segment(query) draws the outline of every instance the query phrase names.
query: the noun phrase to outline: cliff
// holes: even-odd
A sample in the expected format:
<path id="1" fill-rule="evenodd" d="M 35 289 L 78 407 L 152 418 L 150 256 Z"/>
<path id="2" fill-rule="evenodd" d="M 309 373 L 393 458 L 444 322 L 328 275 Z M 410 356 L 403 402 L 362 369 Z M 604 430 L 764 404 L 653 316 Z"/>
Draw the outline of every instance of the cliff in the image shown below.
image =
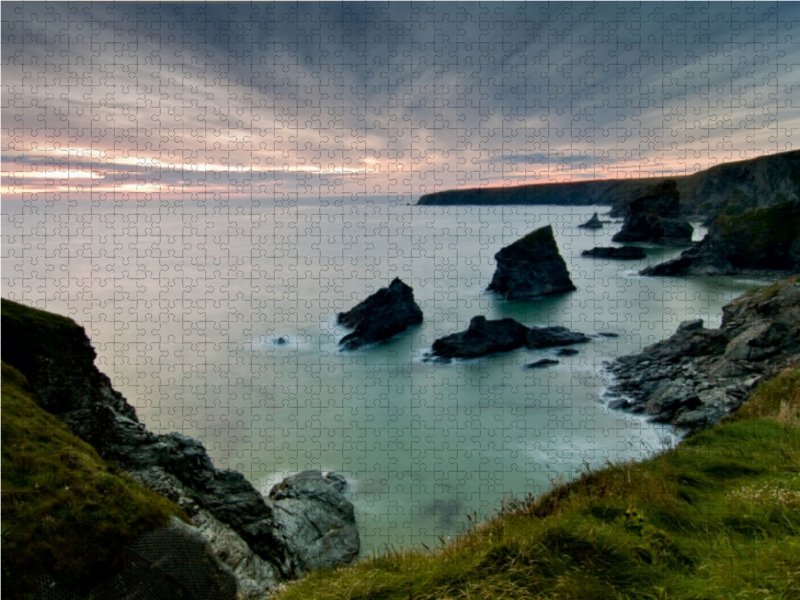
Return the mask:
<path id="1" fill-rule="evenodd" d="M 714 221 L 704 239 L 682 253 L 678 258 L 646 268 L 639 273 L 646 276 L 661 276 L 694 275 L 698 276 L 736 274 L 745 272 L 774 271 L 800 272 L 800 201 L 793 201 L 776 206 L 748 212 L 738 216 L 721 216 Z"/>
<path id="2" fill-rule="evenodd" d="M 281 582 L 298 576 L 312 568 L 329 567 L 349 562 L 357 555 L 359 544 L 352 505 L 342 495 L 344 480 L 332 474 L 308 473 L 292 484 L 292 497 L 266 499 L 237 471 L 216 469 L 200 442 L 177 433 L 155 435 L 138 422 L 135 409 L 112 387 L 109 379 L 94 366 L 95 353 L 83 329 L 69 319 L 2 299 L 2 360 L 25 375 L 40 406 L 66 424 L 77 437 L 91 445 L 102 459 L 115 466 L 146 487 L 175 502 L 209 541 L 217 555 L 234 571 L 241 597 L 258 597 Z M 291 537 L 301 530 L 298 519 L 311 526 L 312 535 L 304 528 L 302 540 Z"/>
<path id="3" fill-rule="evenodd" d="M 681 213 L 692 218 L 707 218 L 709 222 L 727 211 L 735 214 L 756 208 L 772 206 L 794 199 L 800 199 L 800 149 L 745 160 L 725 163 L 685 176 L 675 176 L 681 200 Z M 606 205 L 611 207 L 610 216 L 622 217 L 629 203 L 655 185 L 662 182 L 667 178 L 637 178 L 602 180 L 449 190 L 422 195 L 417 205 L 488 205 L 519 204 L 542 205 L 546 204 L 579 206 Z"/>

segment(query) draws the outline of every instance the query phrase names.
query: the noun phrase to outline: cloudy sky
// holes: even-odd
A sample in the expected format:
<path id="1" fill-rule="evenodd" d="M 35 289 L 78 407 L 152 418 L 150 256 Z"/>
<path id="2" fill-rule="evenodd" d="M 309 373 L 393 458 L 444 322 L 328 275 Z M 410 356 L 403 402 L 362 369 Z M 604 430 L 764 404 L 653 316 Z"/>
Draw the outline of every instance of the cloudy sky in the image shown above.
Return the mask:
<path id="1" fill-rule="evenodd" d="M 220 198 L 298 194 L 302 196 L 388 196 L 413 202 L 422 193 L 450 188 L 686 173 L 716 164 L 800 147 L 800 3 L 381 3 L 221 3 L 211 4 L 2 2 L 2 188 L 4 200 L 91 197 L 99 199 Z"/>

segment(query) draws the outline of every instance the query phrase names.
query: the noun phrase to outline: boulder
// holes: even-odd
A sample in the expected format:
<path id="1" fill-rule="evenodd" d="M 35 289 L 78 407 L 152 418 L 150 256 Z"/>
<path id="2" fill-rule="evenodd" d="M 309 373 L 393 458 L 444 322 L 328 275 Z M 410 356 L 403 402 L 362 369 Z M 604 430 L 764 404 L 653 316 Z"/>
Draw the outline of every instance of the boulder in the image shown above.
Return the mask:
<path id="1" fill-rule="evenodd" d="M 433 343 L 431 357 L 447 360 L 454 358 L 476 358 L 496 353 L 511 351 L 521 347 L 525 344 L 528 328 L 513 319 L 509 318 L 498 320 L 488 320 L 483 316 L 477 316 L 472 318 L 467 330 L 438 339 Z"/>
<path id="2" fill-rule="evenodd" d="M 300 562 L 300 569 L 304 571 L 348 564 L 358 555 L 360 545 L 353 504 L 343 496 L 348 484 L 343 476 L 332 472 L 305 471 L 284 480 L 270 491 L 269 497 L 273 504 L 276 522 L 289 546 Z"/>
<path id="3" fill-rule="evenodd" d="M 753 387 L 766 376 L 800 359 L 800 279 L 790 278 L 767 287 L 749 292 L 724 307 L 721 328 L 712 330 L 706 329 L 701 319 L 681 323 L 672 336 L 645 348 L 641 353 L 616 359 L 606 367 L 616 377 L 608 395 L 616 398 L 609 403 L 610 407 L 646 414 L 652 419 L 691 432 L 714 425 L 723 416 L 738 408 L 747 398 Z"/>
<path id="4" fill-rule="evenodd" d="M 687 219 L 681 217 L 677 184 L 675 180 L 669 179 L 651 188 L 649 192 L 635 199 L 627 206 L 624 223 L 620 231 L 611 240 L 615 242 L 654 243 L 665 245 L 686 245 L 691 244 L 693 228 Z"/>
<path id="5" fill-rule="evenodd" d="M 590 250 L 585 250 L 581 252 L 581 256 L 616 259 L 642 259 L 646 256 L 644 248 L 633 246 L 624 246 L 622 247 L 595 247 Z"/>
<path id="6" fill-rule="evenodd" d="M 773 207 L 755 210 L 738 216 L 721 216 L 712 223 L 706 236 L 699 242 L 685 251 L 676 259 L 648 267 L 639 273 L 646 276 L 711 275 L 725 275 L 755 271 L 779 271 L 800 272 L 800 201 L 792 201 Z"/>
<path id="7" fill-rule="evenodd" d="M 552 227 L 548 225 L 533 231 L 495 254 L 496 270 L 490 284 L 487 289 L 500 295 L 507 300 L 527 300 L 577 290 L 570 278 L 565 261 L 560 254 L 553 234 Z"/>
<path id="8" fill-rule="evenodd" d="M 589 220 L 577 226 L 581 228 L 592 229 L 601 229 L 603 226 L 603 224 L 599 218 L 598 214 L 596 211 Z"/>
<path id="9" fill-rule="evenodd" d="M 534 349 L 563 346 L 591 341 L 589 337 L 579 332 L 571 331 L 564 327 L 560 326 L 555 326 L 551 327 L 534 327 L 529 330 L 526 335 L 525 345 L 529 348 Z"/>
<path id="10" fill-rule="evenodd" d="M 414 300 L 413 289 L 397 278 L 386 288 L 382 288 L 347 312 L 339 313 L 336 320 L 339 324 L 356 330 L 340 339 L 340 344 L 345 348 L 351 350 L 370 344 L 382 342 L 423 321 L 423 312 Z"/>

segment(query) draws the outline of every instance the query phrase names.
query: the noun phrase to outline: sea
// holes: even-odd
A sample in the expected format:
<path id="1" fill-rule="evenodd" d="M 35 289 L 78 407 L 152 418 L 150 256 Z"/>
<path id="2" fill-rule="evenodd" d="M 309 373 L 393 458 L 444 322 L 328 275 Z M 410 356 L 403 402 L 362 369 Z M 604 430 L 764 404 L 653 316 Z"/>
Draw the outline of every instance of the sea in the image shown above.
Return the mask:
<path id="1" fill-rule="evenodd" d="M 264 197 L 239 200 L 63 200 L 3 201 L 2 297 L 71 317 L 85 328 L 97 353 L 96 364 L 136 409 L 141 421 L 156 433 L 178 432 L 202 440 L 217 467 L 239 470 L 264 493 L 283 478 L 307 469 L 339 472 L 347 478 L 361 534 L 363 557 L 393 549 L 435 547 L 518 499 L 535 496 L 586 471 L 625 461 L 641 460 L 673 446 L 679 439 L 667 428 L 608 408 L 606 361 L 641 350 L 673 333 L 681 321 L 702 318 L 708 327 L 720 326 L 723 305 L 762 281 L 731 277 L 643 278 L 636 271 L 679 254 L 680 248 L 647 247 L 645 260 L 612 260 L 581 257 L 580 251 L 609 244 L 622 223 L 610 219 L 601 230 L 583 230 L 576 226 L 609 207 L 521 206 L 415 206 L 385 198 Z M 556 349 L 518 351 L 448 364 L 432 364 L 424 358 L 436 338 L 464 330 L 476 314 L 492 319 L 511 317 L 529 326 L 562 326 L 594 336 L 571 356 L 555 356 Z M 578 291 L 530 302 L 505 301 L 485 291 L 495 269 L 494 253 L 529 232 L 549 224 Z M 425 322 L 386 343 L 353 351 L 340 351 L 337 341 L 349 331 L 336 324 L 335 317 L 398 277 L 412 287 Z M 558 360 L 558 364 L 536 369 L 523 368 L 542 357 Z M 695 240 L 706 232 L 696 223 Z"/>

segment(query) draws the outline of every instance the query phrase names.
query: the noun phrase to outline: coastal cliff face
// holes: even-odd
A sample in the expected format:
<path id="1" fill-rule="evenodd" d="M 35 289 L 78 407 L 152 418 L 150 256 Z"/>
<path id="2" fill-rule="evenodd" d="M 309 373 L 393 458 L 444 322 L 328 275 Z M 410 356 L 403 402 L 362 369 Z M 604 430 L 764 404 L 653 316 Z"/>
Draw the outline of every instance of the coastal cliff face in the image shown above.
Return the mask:
<path id="1" fill-rule="evenodd" d="M 709 222 L 728 211 L 739 213 L 757 208 L 774 206 L 790 200 L 800 199 L 800 149 L 751 159 L 721 164 L 690 175 L 675 177 L 680 197 L 681 214 L 695 218 L 705 218 Z M 611 206 L 610 216 L 619 218 L 624 216 L 629 204 L 652 187 L 664 182 L 667 178 L 647 178 L 642 179 L 602 180 L 489 188 L 473 188 L 458 190 L 448 190 L 423 195 L 416 204 L 423 205 L 496 205 L 507 204 L 587 206 L 592 204 Z"/>
<path id="2" fill-rule="evenodd" d="M 680 429 L 695 431 L 712 426 L 743 403 L 752 388 L 765 378 L 800 359 L 800 279 L 792 278 L 746 294 L 724 307 L 721 328 L 713 330 L 705 329 L 701 320 L 682 323 L 670 338 L 647 347 L 639 354 L 619 358 L 606 368 L 617 377 L 608 394 L 617 397 L 608 406 L 646 415 L 659 422 L 669 423 Z"/>
<path id="3" fill-rule="evenodd" d="M 664 245 L 687 245 L 691 243 L 693 228 L 687 220 L 681 217 L 679 201 L 680 196 L 675 179 L 669 179 L 655 186 L 629 204 L 626 210 L 625 220 L 621 229 L 611 240 L 615 242 L 633 242 L 656 243 Z"/>
<path id="4" fill-rule="evenodd" d="M 307 519 L 321 541 L 316 551 L 300 550 L 285 519 L 276 519 L 275 512 L 281 501 L 268 501 L 237 471 L 216 469 L 200 442 L 177 433 L 158 435 L 148 431 L 137 419 L 135 409 L 112 387 L 109 378 L 98 371 L 94 364 L 95 353 L 83 329 L 69 319 L 2 300 L 3 361 L 19 370 L 27 377 L 42 407 L 68 425 L 77 436 L 94 447 L 102 458 L 119 466 L 146 487 L 176 502 L 206 536 L 217 554 L 237 576 L 242 597 L 258 597 L 281 581 L 297 577 L 311 567 L 333 566 L 351 561 L 358 554 L 359 542 L 352 505 L 343 496 L 343 480 L 330 475 L 319 480 L 311 476 L 302 479 L 309 486 L 294 484 L 293 510 Z M 328 486 L 328 500 L 334 501 L 334 518 L 318 507 L 320 489 Z"/>
<path id="5" fill-rule="evenodd" d="M 745 271 L 781 271 L 800 272 L 800 201 L 792 201 L 773 207 L 751 211 L 739 216 L 722 216 L 714 221 L 704 239 L 682 253 L 679 258 L 643 269 L 639 274 L 649 276 L 706 275 L 722 275 L 738 273 Z"/>

